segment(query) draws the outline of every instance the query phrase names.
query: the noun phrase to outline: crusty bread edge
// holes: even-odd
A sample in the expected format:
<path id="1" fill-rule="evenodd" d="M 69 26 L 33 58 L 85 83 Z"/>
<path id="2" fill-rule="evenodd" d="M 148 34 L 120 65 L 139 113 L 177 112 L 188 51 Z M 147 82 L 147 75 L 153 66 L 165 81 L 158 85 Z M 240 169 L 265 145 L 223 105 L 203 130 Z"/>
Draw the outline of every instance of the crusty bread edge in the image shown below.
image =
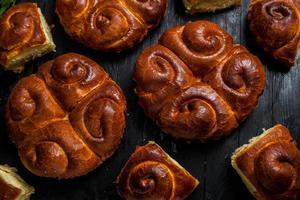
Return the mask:
<path id="1" fill-rule="evenodd" d="M 244 174 L 239 168 L 236 162 L 237 157 L 247 151 L 247 149 L 251 147 L 256 144 L 257 140 L 258 141 L 267 135 L 274 127 L 263 132 L 262 134 L 257 136 L 250 139 L 248 144 L 244 144 L 244 145 L 236 149 L 231 158 L 231 164 L 232 166 L 236 171 L 239 175 L 242 180 L 251 194 L 255 197 L 257 196 L 255 195 L 257 192 L 257 191 L 255 187 L 251 182 Z"/>
<path id="2" fill-rule="evenodd" d="M 35 189 L 24 181 L 17 173 L 17 169 L 9 166 L 7 165 L 0 165 L 0 178 L 2 179 L 9 184 L 20 189 L 21 189 L 21 193 L 18 199 L 16 200 L 29 200 L 31 195 L 35 192 Z M 4 176 L 5 173 L 9 178 L 5 177 Z"/>
<path id="3" fill-rule="evenodd" d="M 224 5 L 217 8 L 213 8 L 215 9 L 211 8 L 202 9 L 198 6 L 196 5 L 192 5 L 187 1 L 189 0 L 183 0 L 183 3 L 188 13 L 193 14 L 198 13 L 202 13 L 215 12 L 215 11 L 224 9 L 236 6 L 240 6 L 242 4 L 242 0 L 234 0 L 233 2 L 226 4 L 222 4 Z"/>

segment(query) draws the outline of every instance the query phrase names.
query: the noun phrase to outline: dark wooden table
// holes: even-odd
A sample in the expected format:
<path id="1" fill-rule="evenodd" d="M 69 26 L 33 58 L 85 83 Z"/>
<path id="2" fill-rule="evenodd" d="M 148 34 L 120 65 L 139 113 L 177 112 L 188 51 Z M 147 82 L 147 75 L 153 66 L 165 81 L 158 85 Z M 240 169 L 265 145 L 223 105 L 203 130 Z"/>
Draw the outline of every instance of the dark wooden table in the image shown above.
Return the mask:
<path id="1" fill-rule="evenodd" d="M 268 128 L 279 122 L 287 126 L 293 134 L 296 140 L 300 143 L 299 127 L 300 121 L 300 66 L 295 66 L 289 71 L 281 71 L 277 69 L 278 65 L 269 58 L 255 45 L 247 27 L 246 18 L 249 0 L 244 0 L 242 7 L 230 9 L 212 14 L 202 14 L 191 16 L 185 13 L 181 0 L 169 0 L 167 13 L 160 27 L 152 31 L 144 41 L 132 49 L 120 54 L 106 54 L 89 49 L 71 40 L 64 31 L 54 11 L 55 1 L 43 0 L 36 0 L 50 24 L 54 24 L 53 34 L 57 49 L 56 53 L 49 54 L 28 64 L 25 72 L 19 75 L 8 72 L 0 71 L 0 131 L 0 164 L 7 164 L 17 167 L 21 176 L 29 183 L 35 187 L 36 191 L 32 199 L 41 200 L 118 200 L 114 182 L 121 169 L 136 146 L 144 144 L 151 139 L 159 144 L 176 160 L 196 177 L 200 180 L 200 185 L 188 199 L 193 200 L 248 200 L 253 199 L 240 179 L 231 166 L 230 161 L 231 154 L 236 148 L 245 143 L 251 138 L 261 133 L 263 128 Z M 229 136 L 218 141 L 205 144 L 194 143 L 190 144 L 175 140 L 163 134 L 157 126 L 143 114 L 142 110 L 137 103 L 137 97 L 133 91 L 135 84 L 132 79 L 133 71 L 136 59 L 143 49 L 155 43 L 166 28 L 199 19 L 205 19 L 210 20 L 218 24 L 231 34 L 236 42 L 244 45 L 260 58 L 265 66 L 267 81 L 266 87 L 257 107 L 250 117 Z M 9 94 L 16 81 L 23 77 L 35 72 L 40 65 L 46 61 L 67 52 L 76 52 L 87 56 L 101 64 L 104 68 L 121 87 L 126 95 L 128 107 L 126 132 L 117 152 L 102 165 L 88 175 L 72 180 L 56 180 L 36 177 L 30 173 L 22 166 L 14 146 L 9 140 L 5 130 L 4 117 L 4 108 Z"/>

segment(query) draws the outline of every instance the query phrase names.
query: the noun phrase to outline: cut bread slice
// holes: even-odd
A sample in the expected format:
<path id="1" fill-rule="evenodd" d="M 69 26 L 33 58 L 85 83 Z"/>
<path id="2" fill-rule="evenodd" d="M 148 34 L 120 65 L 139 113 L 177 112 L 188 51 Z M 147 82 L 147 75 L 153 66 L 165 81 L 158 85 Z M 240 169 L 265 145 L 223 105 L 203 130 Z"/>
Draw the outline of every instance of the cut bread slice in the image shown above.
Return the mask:
<path id="1" fill-rule="evenodd" d="M 50 28 L 47 23 L 40 9 L 36 4 L 32 3 L 25 3 L 21 4 L 18 4 L 19 7 L 24 6 L 28 6 L 28 4 L 33 4 L 28 8 L 32 9 L 28 12 L 37 12 L 32 15 L 37 15 L 39 20 L 39 21 L 34 24 L 38 27 L 35 27 L 35 31 L 38 31 L 40 35 L 38 39 L 33 38 L 29 40 L 21 45 L 19 45 L 12 49 L 8 48 L 4 48 L 0 46 L 0 65 L 6 70 L 10 70 L 16 73 L 20 73 L 24 70 L 24 66 L 26 62 L 27 62 L 50 52 L 55 51 L 55 44 L 54 44 Z M 11 13 L 12 16 L 14 11 L 17 13 L 18 9 L 10 11 L 10 10 L 6 11 Z M 0 19 L 1 20 L 5 20 L 5 14 L 3 18 L 4 19 Z"/>
<path id="2" fill-rule="evenodd" d="M 152 141 L 147 144 L 136 148 L 135 152 L 131 156 L 121 171 L 116 181 L 117 185 L 117 190 L 120 196 L 126 199 L 170 199 L 168 200 L 184 199 L 190 195 L 199 184 L 199 181 L 195 178 L 176 161 L 167 154 L 159 145 Z M 133 182 L 143 182 L 145 177 L 150 177 L 141 188 L 131 188 L 134 186 Z M 146 188 L 154 182 L 158 182 L 152 185 L 157 188 L 146 191 L 139 190 L 142 188 Z M 162 187 L 165 181 L 166 185 Z M 161 189 L 165 189 L 165 191 L 160 191 Z M 168 188 L 172 187 L 170 191 Z M 171 186 L 167 185 L 171 183 Z"/>
<path id="3" fill-rule="evenodd" d="M 267 200 L 288 199 L 295 196 L 297 189 L 290 188 L 286 191 L 278 193 L 270 190 L 264 186 L 265 182 L 261 182 L 262 178 L 257 176 L 258 171 L 257 170 L 258 163 L 257 158 L 264 153 L 266 148 L 267 149 L 271 146 L 279 157 L 278 151 L 276 147 L 280 148 L 282 144 L 289 145 L 282 148 L 290 146 L 298 152 L 295 142 L 292 137 L 288 129 L 281 125 L 279 123 L 273 127 L 265 131 L 260 135 L 249 140 L 249 143 L 242 146 L 235 150 L 231 158 L 231 166 L 235 169 L 250 192 L 256 199 L 261 200 Z M 274 162 L 274 166 L 263 165 L 265 169 L 270 169 L 270 171 L 274 172 L 278 169 Z M 279 171 L 277 175 L 272 175 L 268 174 L 269 180 L 273 180 L 271 176 L 279 178 L 282 175 Z M 296 163 L 300 162 L 299 159 L 299 154 L 294 154 L 297 155 L 292 162 Z M 287 152 L 283 152 L 282 156 L 283 155 L 287 155 Z M 281 163 L 280 159 L 277 161 Z M 276 145 L 275 147 L 271 145 Z M 274 169 L 271 168 L 274 167 Z"/>
<path id="4" fill-rule="evenodd" d="M 18 171 L 14 168 L 10 167 L 7 165 L 0 165 L 0 193 L 0 199 L 3 200 L 29 200 L 32 193 L 33 195 L 34 191 L 34 188 L 26 183 L 16 172 Z"/>
<path id="5" fill-rule="evenodd" d="M 210 12 L 214 12 L 217 10 L 219 10 L 234 6 L 238 6 L 241 5 L 241 0 L 183 0 L 183 2 L 188 12 L 193 14 L 199 12 L 199 13 Z"/>

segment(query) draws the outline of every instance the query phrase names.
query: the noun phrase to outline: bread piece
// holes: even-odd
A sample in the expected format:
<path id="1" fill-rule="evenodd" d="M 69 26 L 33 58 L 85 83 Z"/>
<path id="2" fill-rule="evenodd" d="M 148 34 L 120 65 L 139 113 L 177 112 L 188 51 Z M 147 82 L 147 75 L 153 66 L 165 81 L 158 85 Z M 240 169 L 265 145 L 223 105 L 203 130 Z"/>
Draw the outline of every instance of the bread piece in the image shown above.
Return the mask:
<path id="1" fill-rule="evenodd" d="M 29 200 L 31 195 L 34 193 L 34 188 L 26 183 L 17 173 L 17 169 L 7 166 L 9 165 L 0 165 L 0 199 L 3 200 Z"/>
<path id="2" fill-rule="evenodd" d="M 124 132 L 126 103 L 124 95 L 119 87 L 97 63 L 81 55 L 73 53 L 69 53 L 60 56 L 55 59 L 44 64 L 40 67 L 37 73 L 24 78 L 20 80 L 12 91 L 7 103 L 6 114 L 6 122 L 10 137 L 17 147 L 21 161 L 27 169 L 38 176 L 58 178 L 71 178 L 84 175 L 96 168 L 114 153 L 120 142 Z"/>
<path id="3" fill-rule="evenodd" d="M 198 21 L 194 22 L 190 22 L 183 26 L 179 26 L 167 29 L 160 39 L 158 44 L 144 50 L 142 54 L 137 59 L 134 78 L 137 83 L 136 92 L 139 98 L 139 103 L 144 110 L 146 115 L 153 119 L 164 132 L 171 135 L 176 138 L 181 138 L 187 140 L 198 140 L 202 142 L 209 140 L 215 140 L 229 134 L 244 120 L 248 117 L 257 104 L 259 97 L 264 90 L 265 82 L 265 76 L 264 69 L 259 59 L 242 46 L 234 43 L 232 37 L 216 24 L 206 21 Z"/>
<path id="4" fill-rule="evenodd" d="M 56 0 L 56 11 L 59 17 L 61 23 L 67 33 L 74 39 L 88 47 L 101 51 L 108 52 L 120 52 L 128 49 L 134 46 L 145 38 L 148 32 L 159 24 L 163 17 L 167 6 L 167 0 L 144 1 L 130 0 Z"/>
<path id="5" fill-rule="evenodd" d="M 231 157 L 231 163 L 233 167 L 237 172 L 253 196 L 259 200 L 285 200 L 296 199 L 300 186 L 300 153 L 296 145 L 287 128 L 279 124 L 273 127 L 274 128 L 269 129 L 259 136 L 253 138 L 246 144 L 236 150 Z"/>
<path id="6" fill-rule="evenodd" d="M 199 182 L 174 160 L 158 145 L 154 142 L 150 142 L 144 146 L 138 147 L 126 163 L 116 181 L 119 195 L 126 200 L 159 199 L 173 200 L 184 199 L 189 196 L 198 185 Z"/>
<path id="7" fill-rule="evenodd" d="M 219 10 L 234 6 L 238 6 L 241 5 L 241 0 L 183 0 L 183 2 L 188 12 L 193 14 L 199 12 L 199 13 L 210 12 L 214 12 L 217 10 Z"/>
<path id="8" fill-rule="evenodd" d="M 297 57 L 300 45 L 300 5 L 299 0 L 251 0 L 250 6 L 248 14 L 248 18 L 250 29 L 252 33 L 256 38 L 257 43 L 268 53 L 276 60 L 280 63 L 283 68 L 292 67 L 296 62 Z"/>
<path id="9" fill-rule="evenodd" d="M 6 70 L 11 70 L 15 72 L 15 73 L 19 73 L 23 71 L 25 63 L 33 59 L 41 56 L 47 53 L 55 50 L 55 45 L 53 41 L 50 29 L 47 23 L 40 10 L 35 3 L 21 3 L 6 11 L 0 20 L 0 65 Z"/>

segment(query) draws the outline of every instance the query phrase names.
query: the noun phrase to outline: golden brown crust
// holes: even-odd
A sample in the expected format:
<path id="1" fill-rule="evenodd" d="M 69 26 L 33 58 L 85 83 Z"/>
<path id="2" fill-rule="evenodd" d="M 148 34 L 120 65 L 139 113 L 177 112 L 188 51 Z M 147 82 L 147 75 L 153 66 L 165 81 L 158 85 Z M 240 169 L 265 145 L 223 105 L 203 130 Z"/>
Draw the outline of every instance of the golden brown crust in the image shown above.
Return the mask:
<path id="1" fill-rule="evenodd" d="M 119 52 L 132 47 L 142 40 L 143 40 L 149 30 L 158 25 L 165 13 L 167 1 L 165 0 L 150 0 L 146 1 L 134 0 L 72 0 L 56 0 L 56 9 L 62 24 L 66 32 L 74 39 L 91 48 L 102 51 L 114 51 Z"/>
<path id="2" fill-rule="evenodd" d="M 0 21 L 0 64 L 7 69 L 10 69 L 10 63 L 13 58 L 14 60 L 16 56 L 25 52 L 32 48 L 38 47 L 47 43 L 52 43 L 52 37 L 50 42 L 47 36 L 47 31 L 44 26 L 47 26 L 43 21 L 41 14 L 38 7 L 35 3 L 21 3 L 11 8 L 5 12 Z M 49 44 L 49 47 L 43 51 L 50 51 L 54 49 L 54 44 Z M 48 52 L 39 52 L 34 55 L 36 57 Z M 24 58 L 24 62 L 26 62 L 28 58 Z M 20 64 L 25 64 L 21 62 Z"/>
<path id="3" fill-rule="evenodd" d="M 160 39 L 158 44 L 144 50 L 136 62 L 135 77 L 137 84 L 136 92 L 139 97 L 139 103 L 143 108 L 146 114 L 152 118 L 162 129 L 165 132 L 177 138 L 181 138 L 189 140 L 196 139 L 203 142 L 210 139 L 217 139 L 224 135 L 229 134 L 241 122 L 249 115 L 256 105 L 258 98 L 263 91 L 265 83 L 265 75 L 263 67 L 259 59 L 251 54 L 243 47 L 233 43 L 232 37 L 217 25 L 207 21 L 188 22 L 185 26 L 178 26 L 170 29 L 165 32 Z"/>
<path id="4" fill-rule="evenodd" d="M 42 30 L 41 21 L 39 17 L 37 5 L 33 3 L 25 3 L 23 4 L 19 4 L 13 7 L 6 12 L 1 19 L 0 28 L 1 26 L 0 43 L 1 48 L 7 51 L 13 51 L 19 52 L 23 49 L 28 48 L 34 45 L 38 44 L 42 44 L 47 40 Z M 5 57 L 9 53 L 13 52 L 1 52 L 1 57 Z"/>
<path id="5" fill-rule="evenodd" d="M 150 142 L 143 147 L 138 147 L 128 160 L 117 179 L 117 187 L 119 195 L 124 199 L 129 200 L 136 200 L 141 199 L 145 200 L 162 199 L 174 200 L 179 199 L 184 199 L 192 193 L 199 183 L 197 179 L 192 176 L 165 152 L 155 142 Z"/>
<path id="6" fill-rule="evenodd" d="M 300 5 L 298 0 L 252 0 L 249 10 L 248 14 L 248 18 L 250 26 L 250 29 L 256 38 L 257 43 L 263 47 L 265 51 L 272 55 L 273 57 L 284 65 L 289 67 L 294 65 L 300 44 Z"/>
<path id="7" fill-rule="evenodd" d="M 52 61 L 46 63 L 40 67 L 37 74 L 21 79 L 14 88 L 8 100 L 6 116 L 6 120 L 11 139 L 17 146 L 21 160 L 26 167 L 36 175 L 49 177 L 68 178 L 83 175 L 92 170 L 113 154 L 121 140 L 125 125 L 125 119 L 124 114 L 126 107 L 125 99 L 121 90 L 117 85 L 97 63 L 83 56 L 72 53 L 61 55 Z"/>
<path id="8" fill-rule="evenodd" d="M 300 153 L 296 145 L 287 128 L 279 124 L 268 130 L 260 137 L 253 139 L 250 144 L 238 150 L 234 153 L 233 160 L 235 167 L 242 175 L 248 185 L 251 185 L 253 195 L 259 200 L 281 200 L 296 199 L 298 191 L 300 190 Z"/>

